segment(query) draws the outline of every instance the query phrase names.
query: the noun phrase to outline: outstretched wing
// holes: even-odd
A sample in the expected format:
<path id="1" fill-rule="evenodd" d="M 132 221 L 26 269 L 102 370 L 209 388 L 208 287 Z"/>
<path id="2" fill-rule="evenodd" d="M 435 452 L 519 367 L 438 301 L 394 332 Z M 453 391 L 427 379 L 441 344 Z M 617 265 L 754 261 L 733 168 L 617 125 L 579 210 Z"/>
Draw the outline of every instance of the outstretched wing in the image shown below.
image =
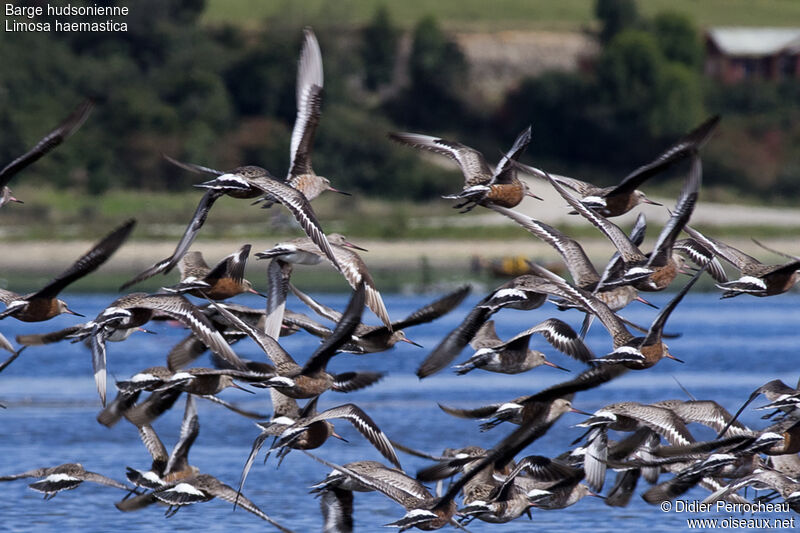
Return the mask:
<path id="1" fill-rule="evenodd" d="M 30 298 L 53 298 L 63 290 L 68 285 L 95 270 L 105 262 L 127 239 L 136 223 L 135 219 L 130 219 L 103 239 L 79 259 L 68 269 L 37 292 Z"/>
<path id="2" fill-rule="evenodd" d="M 224 194 L 211 188 L 204 195 L 198 205 L 193 216 L 182 237 L 171 256 L 163 259 L 125 283 L 119 289 L 124 290 L 159 273 L 168 273 L 175 267 L 189 248 L 195 239 L 200 229 L 203 225 L 214 202 Z"/>
<path id="3" fill-rule="evenodd" d="M 492 175 L 487 163 L 480 152 L 463 144 L 427 135 L 402 132 L 404 133 L 390 133 L 388 137 L 400 143 L 446 156 L 456 161 L 460 167 L 465 178 L 465 187 L 485 183 Z"/>
<path id="4" fill-rule="evenodd" d="M 4 167 L 0 172 L 0 188 L 6 185 L 13 176 L 45 155 L 55 148 L 74 133 L 84 122 L 92 110 L 94 104 L 91 100 L 87 100 L 82 103 L 55 129 L 42 138 L 33 148 Z"/>
<path id="5" fill-rule="evenodd" d="M 490 184 L 498 183 L 503 184 L 511 183 L 513 177 L 516 170 L 512 162 L 517 160 L 531 141 L 531 126 L 528 126 L 524 131 L 520 133 L 509 151 L 502 157 L 494 171 Z"/>
<path id="6" fill-rule="evenodd" d="M 323 71 L 321 53 L 316 37 L 309 27 L 304 32 L 304 42 L 299 61 L 297 80 L 297 113 L 291 139 L 289 174 L 287 178 L 290 185 L 295 186 L 292 182 L 293 177 L 313 172 L 310 159 L 311 150 L 316 130 L 320 121 L 323 86 Z"/>
<path id="7" fill-rule="evenodd" d="M 713 116 L 667 149 L 651 162 L 636 169 L 623 179 L 615 188 L 608 192 L 607 196 L 629 193 L 636 189 L 645 181 L 656 174 L 665 170 L 678 161 L 689 155 L 698 151 L 707 141 L 715 129 L 720 119 L 720 116 Z"/>
<path id="8" fill-rule="evenodd" d="M 340 272 L 341 268 L 316 216 L 307 198 L 298 190 L 277 180 L 268 178 L 251 178 L 250 183 L 261 190 L 272 198 L 285 206 L 293 215 L 308 236 Z"/>
<path id="9" fill-rule="evenodd" d="M 343 419 L 347 420 L 387 459 L 398 468 L 402 468 L 390 441 L 373 420 L 360 408 L 354 404 L 346 404 L 332 408 L 320 413 L 308 420 L 304 421 L 304 425 L 309 425 L 314 422 L 322 420 L 335 419 Z"/>

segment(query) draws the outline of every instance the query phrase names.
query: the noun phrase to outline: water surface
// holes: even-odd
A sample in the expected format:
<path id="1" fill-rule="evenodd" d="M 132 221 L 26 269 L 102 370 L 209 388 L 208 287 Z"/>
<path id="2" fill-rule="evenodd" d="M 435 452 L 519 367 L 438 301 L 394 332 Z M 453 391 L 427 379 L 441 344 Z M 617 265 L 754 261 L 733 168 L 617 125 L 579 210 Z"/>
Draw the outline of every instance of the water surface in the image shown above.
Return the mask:
<path id="1" fill-rule="evenodd" d="M 723 301 L 713 294 L 688 294 L 668 322 L 667 331 L 682 334 L 669 342 L 671 352 L 685 361 L 684 365 L 666 359 L 648 371 L 629 373 L 618 380 L 577 396 L 575 406 L 590 412 L 617 400 L 647 402 L 686 397 L 677 381 L 698 399 L 714 399 L 732 411 L 758 386 L 776 377 L 792 385 L 797 381 L 797 348 L 800 337 L 800 296 L 794 294 L 764 299 L 742 297 Z M 88 469 L 124 481 L 125 465 L 147 470 L 151 460 L 132 425 L 122 422 L 109 430 L 94 421 L 100 407 L 92 376 L 90 352 L 81 344 L 66 343 L 29 349 L 0 376 L 0 401 L 8 407 L 0 412 L 0 475 L 67 462 L 80 462 Z M 361 356 L 343 354 L 334 358 L 329 368 L 334 372 L 360 369 L 387 372 L 387 377 L 374 387 L 348 394 L 329 392 L 319 399 L 321 409 L 353 401 L 363 408 L 391 438 L 418 449 L 438 454 L 444 447 L 492 446 L 514 428 L 505 425 L 481 434 L 477 422 L 449 417 L 436 404 L 471 407 L 532 393 L 571 376 L 544 366 L 514 377 L 477 371 L 458 377 L 449 370 L 420 382 L 413 371 L 445 334 L 457 325 L 479 296 L 472 296 L 456 311 L 434 323 L 406 330 L 407 335 L 427 348 L 421 349 L 401 343 L 390 352 Z M 0 515 L 5 531 L 67 531 L 152 530 L 165 527 L 179 531 L 229 531 L 236 528 L 271 528 L 250 514 L 219 500 L 182 509 L 174 518 L 164 519 L 164 508 L 156 505 L 136 513 L 120 513 L 112 504 L 122 496 L 117 490 L 86 483 L 47 502 L 23 480 L 0 484 Z M 597 498 L 587 498 L 572 507 L 561 511 L 533 511 L 533 521 L 524 518 L 500 526 L 473 521 L 469 531 L 607 531 L 630 530 L 671 531 L 687 529 L 686 518 L 727 518 L 727 513 L 664 513 L 637 496 L 647 488 L 643 480 L 628 508 L 610 508 Z M 245 494 L 272 517 L 296 531 L 317 531 L 322 527 L 318 504 L 307 488 L 327 474 L 328 469 L 298 452 L 292 452 L 278 469 L 274 456 L 265 464 L 257 460 L 246 483 Z M 189 456 L 192 463 L 235 488 L 253 439 L 260 433 L 251 421 L 203 400 L 199 400 L 200 434 Z M 108 343 L 109 382 L 125 378 L 145 367 L 165 364 L 166 352 L 186 334 L 180 327 L 164 323 L 151 325 L 158 335 L 134 334 L 125 343 Z M 380 494 L 355 494 L 356 530 L 379 531 L 381 525 L 399 519 L 405 510 Z M 382 458 L 347 422 L 339 421 L 335 428 L 348 442 L 332 440 L 316 452 L 335 463 Z M 559 313 L 550 305 L 528 312 L 507 310 L 495 315 L 499 334 L 503 339 L 554 315 L 578 328 L 582 317 L 577 312 Z M 580 434 L 581 415 L 567 414 L 523 454 L 558 455 Z M 16 334 L 51 331 L 80 321 L 77 317 L 63 316 L 45 323 L 29 324 L 9 319 L 0 322 L 0 329 L 10 340 Z M 181 402 L 153 425 L 169 450 L 177 438 L 183 410 Z M 385 301 L 391 317 L 398 320 L 435 297 L 387 295 Z M 116 295 L 65 295 L 72 308 L 92 318 Z M 301 363 L 313 352 L 319 340 L 303 332 L 280 340 L 283 346 Z M 246 408 L 270 414 L 271 408 L 265 390 L 253 395 L 231 389 L 221 396 Z M 599 357 L 612 349 L 609 336 L 598 323 L 587 336 L 588 345 Z M 535 337 L 530 346 L 543 351 L 558 364 L 579 372 L 582 367 Z M 623 315 L 646 326 L 657 312 L 634 302 Z M 260 360 L 266 356 L 248 339 L 234 346 L 240 356 Z M 402 465 L 410 474 L 429 463 L 400 453 Z M 747 410 L 741 420 L 757 428 L 765 427 L 760 411 Z M 343 310 L 349 295 L 321 295 L 322 302 Z M 691 429 L 698 438 L 711 438 L 710 429 L 692 425 Z M 672 295 L 656 294 L 647 297 L 660 307 Z M 254 306 L 264 305 L 258 298 L 244 297 L 237 301 Z M 703 491 L 697 488 L 681 499 L 703 499 Z M 756 515 L 768 518 L 786 518 L 790 515 Z M 365 320 L 377 323 L 377 319 L 366 311 Z M 472 352 L 467 348 L 458 360 L 463 360 Z M 210 365 L 206 355 L 197 365 Z M 289 307 L 302 310 L 296 299 Z"/>

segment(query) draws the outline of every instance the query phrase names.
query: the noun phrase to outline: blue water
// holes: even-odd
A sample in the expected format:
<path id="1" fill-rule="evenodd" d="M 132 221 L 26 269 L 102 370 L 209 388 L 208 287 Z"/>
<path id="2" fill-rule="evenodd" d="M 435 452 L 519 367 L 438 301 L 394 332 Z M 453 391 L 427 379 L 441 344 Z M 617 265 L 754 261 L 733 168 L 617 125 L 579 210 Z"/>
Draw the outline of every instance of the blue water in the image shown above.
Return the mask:
<path id="1" fill-rule="evenodd" d="M 777 377 L 792 385 L 798 380 L 797 348 L 800 343 L 800 296 L 794 294 L 762 299 L 744 297 L 723 301 L 710 294 L 688 294 L 669 321 L 666 330 L 682 336 L 669 342 L 671 352 L 686 364 L 665 360 L 650 370 L 631 373 L 598 389 L 579 394 L 574 405 L 591 412 L 608 403 L 627 400 L 645 402 L 684 397 L 677 380 L 699 399 L 714 399 L 733 412 L 756 386 Z M 82 344 L 62 344 L 29 348 L 0 377 L 0 401 L 8 407 L 0 412 L 0 475 L 67 462 L 81 462 L 86 468 L 124 481 L 125 466 L 148 469 L 151 460 L 134 427 L 124 421 L 109 430 L 94 421 L 100 406 L 92 376 L 90 353 Z M 502 426 L 481 434 L 477 422 L 453 418 L 440 411 L 436 403 L 471 407 L 532 393 L 571 375 L 543 366 L 523 375 L 507 376 L 476 371 L 460 377 L 447 370 L 420 382 L 413 373 L 417 366 L 446 333 L 458 324 L 480 295 L 473 295 L 456 311 L 436 322 L 405 331 L 426 350 L 401 343 L 390 352 L 360 356 L 341 354 L 331 361 L 330 371 L 369 369 L 388 373 L 378 385 L 351 394 L 327 393 L 320 399 L 320 409 L 353 401 L 366 410 L 390 438 L 435 454 L 444 448 L 471 445 L 491 446 L 514 428 Z M 22 480 L 0 484 L 0 529 L 11 531 L 69 531 L 150 530 L 166 527 L 176 530 L 227 531 L 237 528 L 270 528 L 252 515 L 218 500 L 182 509 L 174 518 L 164 519 L 164 508 L 156 505 L 136 513 L 120 513 L 112 504 L 122 496 L 117 490 L 87 483 L 46 502 Z M 611 531 L 644 529 L 669 532 L 687 529 L 686 518 L 743 517 L 732 513 L 664 513 L 635 496 L 627 508 L 610 508 L 597 498 L 587 498 L 567 510 L 533 512 L 533 521 L 523 518 L 502 526 L 473 521 L 470 531 Z M 255 463 L 243 492 L 269 515 L 295 531 L 317 531 L 322 527 L 318 504 L 307 488 L 327 474 L 328 469 L 295 451 L 277 468 L 275 459 Z M 253 422 L 203 400 L 199 402 L 200 434 L 190 454 L 191 463 L 235 487 L 252 442 L 259 432 Z M 151 325 L 158 335 L 134 334 L 126 342 L 108 344 L 109 381 L 122 379 L 145 367 L 165 364 L 165 353 L 186 334 L 181 328 L 163 322 Z M 405 512 L 399 505 L 376 493 L 355 493 L 355 518 L 358 531 L 381 531 L 381 525 L 399 519 Z M 349 424 L 341 420 L 335 428 L 349 443 L 332 439 L 316 453 L 339 464 L 362 459 L 383 459 Z M 559 313 L 550 305 L 528 312 L 507 310 L 495 315 L 499 335 L 504 339 L 552 315 L 579 327 L 582 316 L 575 312 Z M 567 414 L 524 453 L 556 456 L 581 434 L 579 414 Z M 51 331 L 80 321 L 76 316 L 61 316 L 46 323 L 28 324 L 9 319 L 0 322 L 0 331 L 12 340 L 16 334 Z M 183 411 L 182 402 L 153 425 L 169 450 L 175 442 Z M 116 295 L 65 295 L 72 308 L 90 317 L 110 303 Z M 435 297 L 386 295 L 384 299 L 392 317 L 399 319 Z M 271 412 L 267 392 L 259 390 L 255 396 L 229 389 L 220 396 L 251 410 Z M 285 348 L 302 363 L 315 348 L 319 340 L 303 332 L 280 340 Z M 596 323 L 586 340 L 598 357 L 611 350 L 609 335 Z M 550 348 L 536 336 L 530 345 L 545 352 L 558 364 L 580 372 L 580 365 Z M 635 302 L 621 314 L 646 326 L 657 312 Z M 234 347 L 242 357 L 263 360 L 265 356 L 247 339 Z M 401 463 L 410 474 L 427 465 L 426 461 L 400 453 Z M 760 411 L 747 410 L 741 420 L 755 428 L 764 427 Z M 342 310 L 348 295 L 322 295 L 322 302 Z M 711 431 L 700 426 L 690 427 L 698 438 L 711 438 Z M 648 295 L 655 305 L 664 305 L 670 294 Z M 254 306 L 264 305 L 258 298 L 243 297 L 237 301 Z M 703 499 L 703 491 L 697 488 L 681 499 Z M 290 308 L 302 310 L 297 301 L 290 300 Z M 788 519 L 791 515 L 755 515 Z M 378 323 L 367 311 L 364 319 Z M 642 480 L 636 493 L 647 489 Z M 196 365 L 210 365 L 203 358 Z"/>

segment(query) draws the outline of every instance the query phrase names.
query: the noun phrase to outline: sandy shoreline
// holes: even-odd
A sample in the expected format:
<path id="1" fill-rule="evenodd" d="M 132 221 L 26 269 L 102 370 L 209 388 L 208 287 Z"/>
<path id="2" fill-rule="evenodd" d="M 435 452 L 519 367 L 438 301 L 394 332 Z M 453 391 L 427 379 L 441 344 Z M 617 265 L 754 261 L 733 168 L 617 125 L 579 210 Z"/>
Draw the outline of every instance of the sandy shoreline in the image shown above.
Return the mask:
<path id="1" fill-rule="evenodd" d="M 385 241 L 359 240 L 358 244 L 370 250 L 361 254 L 368 266 L 382 269 L 399 270 L 419 267 L 424 260 L 432 268 L 461 270 L 469 267 L 473 257 L 480 256 L 488 259 L 520 255 L 544 261 L 556 261 L 560 259 L 555 250 L 532 236 L 528 239 L 467 241 L 463 240 L 413 240 Z M 93 242 L 80 240 L 64 242 L 37 241 L 0 244 L 0 274 L 25 273 L 48 273 L 54 275 L 63 270 L 83 252 L 92 246 Z M 100 270 L 109 273 L 133 275 L 172 253 L 174 242 L 132 241 L 123 246 Z M 231 253 L 244 243 L 237 240 L 203 241 L 196 243 L 193 249 L 202 251 L 208 262 L 212 263 Z M 604 238 L 583 239 L 579 240 L 591 259 L 600 264 L 615 251 Z M 731 244 L 768 261 L 780 263 L 781 259 L 760 249 L 748 238 L 726 240 Z M 796 252 L 796 238 L 762 239 L 764 243 L 778 249 Z M 260 244 L 253 242 L 253 251 L 270 247 L 269 243 Z M 248 269 L 255 268 L 260 262 L 252 261 Z"/>
<path id="2" fill-rule="evenodd" d="M 384 240 L 354 239 L 357 244 L 370 250 L 361 255 L 371 268 L 400 270 L 419 267 L 424 258 L 431 267 L 438 269 L 466 269 L 476 254 L 487 259 L 520 255 L 545 261 L 560 260 L 554 249 L 532 236 L 528 239 L 521 233 L 521 238 L 510 240 L 460 240 L 438 239 L 412 240 Z M 787 235 L 760 240 L 766 244 L 789 253 L 800 253 L 795 239 L 800 224 L 800 209 L 720 204 L 699 202 L 692 216 L 692 224 L 708 227 L 720 226 L 761 227 L 784 228 Z M 94 243 L 87 240 L 53 241 L 0 241 L 0 278 L 17 272 L 54 274 L 60 272 Z M 109 273 L 132 275 L 171 254 L 178 238 L 153 241 L 132 241 L 124 245 L 101 270 Z M 516 210 L 549 224 L 590 225 L 587 221 L 567 214 L 566 204 L 554 191 L 539 180 L 530 179 L 530 186 L 544 201 L 526 199 Z M 411 223 L 418 226 L 435 226 L 454 225 L 475 227 L 514 225 L 506 218 L 483 208 L 464 215 L 412 219 Z M 202 251 L 208 262 L 212 263 L 233 252 L 246 242 L 251 242 L 254 253 L 275 245 L 275 238 L 267 236 L 257 239 L 203 240 L 202 233 L 192 248 Z M 640 211 L 648 217 L 649 237 L 642 249 L 649 249 L 668 216 L 665 207 L 642 205 L 632 212 L 613 220 L 623 226 L 631 225 Z M 603 264 L 614 251 L 610 243 L 598 230 L 596 238 L 581 237 L 579 241 L 593 261 Z M 724 239 L 732 245 L 766 261 L 780 263 L 783 259 L 762 250 L 746 237 Z M 655 198 L 666 206 L 673 206 L 675 199 Z"/>

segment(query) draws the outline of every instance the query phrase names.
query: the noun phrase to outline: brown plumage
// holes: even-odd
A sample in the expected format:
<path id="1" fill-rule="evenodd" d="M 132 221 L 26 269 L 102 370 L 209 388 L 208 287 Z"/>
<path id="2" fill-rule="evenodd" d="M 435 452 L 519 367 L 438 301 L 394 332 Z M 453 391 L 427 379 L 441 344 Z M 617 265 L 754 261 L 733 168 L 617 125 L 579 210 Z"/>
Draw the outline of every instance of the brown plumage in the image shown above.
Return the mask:
<path id="1" fill-rule="evenodd" d="M 312 398 L 330 389 L 347 392 L 373 384 L 384 375 L 373 372 L 349 372 L 333 375 L 327 372 L 326 368 L 330 358 L 334 356 L 342 345 L 349 340 L 354 330 L 360 321 L 364 305 L 364 288 L 362 284 L 354 293 L 342 318 L 332 334 L 328 336 L 302 367 L 270 336 L 246 323 L 220 306 L 216 306 L 233 327 L 240 329 L 253 339 L 271 360 L 278 375 L 263 384 L 274 389 L 292 398 L 299 399 Z"/>
<path id="2" fill-rule="evenodd" d="M 696 152 L 706 143 L 718 124 L 720 118 L 714 115 L 668 148 L 652 161 L 634 170 L 615 186 L 601 187 L 572 178 L 552 174 L 553 179 L 561 185 L 571 189 L 580 196 L 580 202 L 586 207 L 607 218 L 622 215 L 641 203 L 662 205 L 647 198 L 645 194 L 637 188 L 645 181 L 669 168 L 681 160 Z M 540 173 L 532 172 L 531 175 L 542 177 Z"/>
<path id="3" fill-rule="evenodd" d="M 462 302 L 471 290 L 469 286 L 464 286 L 416 310 L 405 318 L 399 321 L 392 322 L 391 327 L 360 324 L 356 327 L 351 340 L 342 347 L 342 351 L 359 354 L 380 352 L 390 349 L 398 342 L 405 342 L 416 346 L 420 346 L 406 337 L 403 329 L 432 321 L 451 311 Z M 290 284 L 291 291 L 304 303 L 321 316 L 335 322 L 341 320 L 341 313 L 318 302 Z M 331 331 L 320 327 L 313 321 L 309 323 L 305 320 L 296 322 L 299 326 L 315 335 L 326 337 L 330 335 Z M 290 323 L 296 319 L 289 318 Z"/>
<path id="4" fill-rule="evenodd" d="M 514 207 L 520 203 L 526 195 L 536 197 L 529 192 L 528 185 L 517 177 L 514 164 L 530 142 L 531 138 L 531 128 L 529 127 L 517 137 L 512 147 L 504 156 L 493 172 L 489 167 L 483 155 L 476 150 L 460 143 L 425 135 L 410 133 L 391 133 L 388 137 L 398 142 L 449 157 L 457 162 L 465 178 L 464 187 L 460 193 L 444 197 L 462 201 L 455 208 L 464 208 L 463 212 L 469 211 L 478 205 L 498 205 L 504 207 Z"/>
<path id="5" fill-rule="evenodd" d="M 0 315 L 0 319 L 10 316 L 25 322 L 38 322 L 47 320 L 62 313 L 78 314 L 68 308 L 67 303 L 56 296 L 69 285 L 100 267 L 126 241 L 137 221 L 131 219 L 109 234 L 75 262 L 72 266 L 50 282 L 44 287 L 36 292 L 23 296 L 7 290 L 0 289 L 0 300 L 6 305 L 6 309 Z"/>
<path id="6" fill-rule="evenodd" d="M 243 246 L 236 252 L 224 258 L 211 269 L 203 258 L 201 252 L 189 252 L 182 259 L 179 265 L 181 277 L 181 283 L 162 289 L 166 292 L 180 294 L 187 293 L 201 298 L 205 297 L 215 301 L 224 300 L 245 292 L 259 294 L 248 280 L 244 279 L 244 272 L 251 245 L 247 244 Z"/>
<path id="7" fill-rule="evenodd" d="M 216 175 L 215 179 L 196 185 L 207 190 L 196 209 L 194 215 L 172 255 L 156 263 L 121 286 L 121 291 L 159 273 L 167 273 L 176 266 L 192 244 L 216 200 L 226 195 L 234 198 L 251 199 L 266 195 L 273 201 L 283 204 L 293 215 L 305 232 L 331 261 L 338 268 L 333 252 L 309 201 L 302 192 L 272 176 L 266 169 L 255 166 L 246 166 L 238 167 L 227 172 L 222 172 L 197 165 L 182 163 L 171 160 L 183 168 L 197 172 Z"/>

